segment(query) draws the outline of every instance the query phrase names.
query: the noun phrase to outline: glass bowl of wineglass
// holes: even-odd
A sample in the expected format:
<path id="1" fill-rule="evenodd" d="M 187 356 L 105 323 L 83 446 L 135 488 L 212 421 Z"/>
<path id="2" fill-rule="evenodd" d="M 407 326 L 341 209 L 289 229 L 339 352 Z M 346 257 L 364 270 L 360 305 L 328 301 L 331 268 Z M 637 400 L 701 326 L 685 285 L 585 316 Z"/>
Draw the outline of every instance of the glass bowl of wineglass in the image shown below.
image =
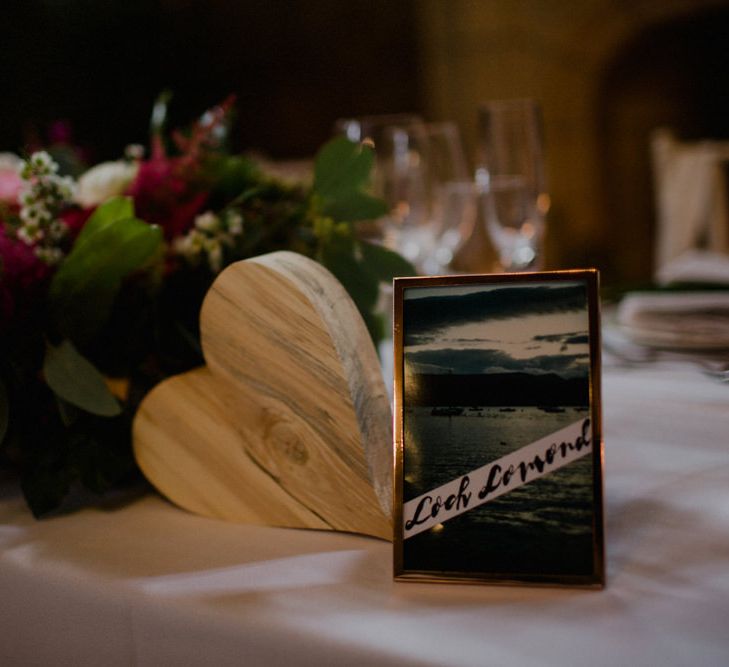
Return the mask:
<path id="1" fill-rule="evenodd" d="M 497 251 L 503 268 L 507 271 L 539 270 L 543 263 L 542 243 L 549 200 L 545 185 L 541 112 L 537 101 L 528 99 L 490 101 L 479 106 L 479 155 L 476 175 L 479 203 L 489 236 Z"/>

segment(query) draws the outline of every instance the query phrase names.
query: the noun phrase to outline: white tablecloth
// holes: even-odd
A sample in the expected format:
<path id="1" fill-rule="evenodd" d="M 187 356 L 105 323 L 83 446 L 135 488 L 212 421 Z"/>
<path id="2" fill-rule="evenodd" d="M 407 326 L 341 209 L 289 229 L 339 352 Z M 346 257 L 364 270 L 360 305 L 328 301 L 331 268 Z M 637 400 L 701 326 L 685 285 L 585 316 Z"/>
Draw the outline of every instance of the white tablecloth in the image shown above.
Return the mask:
<path id="1" fill-rule="evenodd" d="M 13 487 L 0 500 L 0 664 L 5 665 L 448 665 L 729 665 L 729 385 L 706 377 L 693 367 L 675 365 L 604 371 L 606 517 L 608 581 L 605 591 L 594 591 L 393 583 L 390 544 L 358 536 L 234 525 L 190 515 L 151 494 L 117 508 L 91 509 L 46 521 L 33 521 Z"/>

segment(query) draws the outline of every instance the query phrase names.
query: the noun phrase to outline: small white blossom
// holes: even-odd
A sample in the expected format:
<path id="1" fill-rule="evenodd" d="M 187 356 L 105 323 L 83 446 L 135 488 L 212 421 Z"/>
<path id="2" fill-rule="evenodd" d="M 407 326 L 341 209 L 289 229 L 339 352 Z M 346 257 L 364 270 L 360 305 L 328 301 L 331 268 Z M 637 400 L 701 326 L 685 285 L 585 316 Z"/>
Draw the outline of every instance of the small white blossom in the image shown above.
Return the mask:
<path id="1" fill-rule="evenodd" d="M 178 255 L 184 258 L 193 265 L 199 264 L 201 254 L 203 249 L 204 237 L 199 231 L 193 229 L 186 235 L 175 239 L 173 243 L 173 252 Z"/>
<path id="2" fill-rule="evenodd" d="M 25 186 L 21 191 L 19 195 L 19 201 L 22 207 L 29 207 L 36 203 L 36 197 L 33 191 L 32 187 Z"/>
<path id="3" fill-rule="evenodd" d="M 196 217 L 194 223 L 196 228 L 201 231 L 211 233 L 217 231 L 220 227 L 220 219 L 215 214 L 210 211 L 208 211 Z"/>
<path id="4" fill-rule="evenodd" d="M 26 226 L 18 229 L 17 235 L 20 240 L 27 245 L 32 245 L 38 241 L 42 239 L 42 231 L 38 229 L 32 229 Z"/>
<path id="5" fill-rule="evenodd" d="M 62 220 L 58 219 L 52 221 L 49 226 L 49 237 L 53 240 L 58 241 L 62 240 L 65 236 L 68 230 L 68 227 Z"/>
<path id="6" fill-rule="evenodd" d="M 63 253 L 59 248 L 55 247 L 35 246 L 34 253 L 36 256 L 47 264 L 52 265 L 58 264 L 63 258 Z"/>
<path id="7" fill-rule="evenodd" d="M 35 206 L 30 205 L 28 206 L 24 206 L 21 208 L 20 215 L 21 220 L 28 225 L 32 224 L 37 223 L 38 217 L 38 211 Z"/>
<path id="8" fill-rule="evenodd" d="M 229 233 L 234 236 L 240 236 L 243 231 L 243 218 L 239 213 L 234 211 L 228 215 L 227 220 L 227 224 Z"/>
<path id="9" fill-rule="evenodd" d="M 239 211 L 231 210 L 219 215 L 208 211 L 196 217 L 194 227 L 186 235 L 175 240 L 172 245 L 173 252 L 195 267 L 205 260 L 212 273 L 217 273 L 222 269 L 225 262 L 225 248 L 235 249 L 237 239 L 243 235 L 243 219 Z"/>
<path id="10" fill-rule="evenodd" d="M 145 151 L 145 147 L 140 144 L 130 144 L 126 146 L 124 151 L 124 155 L 127 160 L 140 160 L 144 157 Z"/>
<path id="11" fill-rule="evenodd" d="M 59 177 L 57 182 L 59 195 L 65 200 L 70 200 L 74 198 L 77 187 L 76 181 L 70 176 Z"/>
<path id="12" fill-rule="evenodd" d="M 55 174 L 58 170 L 58 166 L 46 151 L 38 151 L 33 153 L 29 160 L 22 162 L 19 166 L 20 173 L 23 178 L 28 178 L 33 175 L 40 177 Z"/>
<path id="13" fill-rule="evenodd" d="M 190 241 L 188 235 L 184 236 L 178 237 L 173 240 L 172 245 L 172 249 L 175 254 L 182 256 L 187 256 L 189 248 Z"/>
<path id="14" fill-rule="evenodd" d="M 34 254 L 47 264 L 56 264 L 63 258 L 63 252 L 58 245 L 66 236 L 68 229 L 66 224 L 58 217 L 63 208 L 71 201 L 75 187 L 75 182 L 71 177 L 58 175 L 58 166 L 46 151 L 35 152 L 28 160 L 20 162 L 19 172 L 25 184 L 19 195 L 21 207 L 19 216 L 21 223 L 17 230 L 17 237 L 23 242 L 34 247 Z"/>
<path id="15" fill-rule="evenodd" d="M 222 246 L 219 240 L 212 238 L 206 240 L 204 247 L 207 254 L 209 268 L 213 273 L 217 273 L 222 269 L 223 257 Z"/>

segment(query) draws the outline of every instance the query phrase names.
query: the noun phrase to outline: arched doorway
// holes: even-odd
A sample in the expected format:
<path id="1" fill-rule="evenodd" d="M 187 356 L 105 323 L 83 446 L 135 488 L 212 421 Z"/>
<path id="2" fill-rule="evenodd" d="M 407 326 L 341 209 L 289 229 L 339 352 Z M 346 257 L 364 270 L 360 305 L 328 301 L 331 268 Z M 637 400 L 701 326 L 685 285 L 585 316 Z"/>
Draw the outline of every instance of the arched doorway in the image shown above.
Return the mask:
<path id="1" fill-rule="evenodd" d="M 611 273 L 627 281 L 646 280 L 652 275 L 655 228 L 654 193 L 650 149 L 650 136 L 656 128 L 669 127 L 681 140 L 729 139 L 729 6 L 703 11 L 647 26 L 625 44 L 607 63 L 598 84 L 596 126 L 600 156 L 600 189 L 602 205 L 602 227 L 605 241 L 600 262 Z"/>

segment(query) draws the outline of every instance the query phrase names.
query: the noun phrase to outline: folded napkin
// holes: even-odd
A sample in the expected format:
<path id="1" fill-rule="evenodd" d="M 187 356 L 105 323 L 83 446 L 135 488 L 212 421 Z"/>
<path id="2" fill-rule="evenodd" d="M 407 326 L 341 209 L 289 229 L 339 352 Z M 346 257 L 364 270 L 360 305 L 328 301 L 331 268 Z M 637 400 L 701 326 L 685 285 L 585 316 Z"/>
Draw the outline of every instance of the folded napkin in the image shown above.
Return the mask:
<path id="1" fill-rule="evenodd" d="M 683 349 L 708 349 L 729 348 L 729 289 L 714 291 L 642 292 L 634 292 L 625 296 L 618 307 L 617 317 L 618 323 L 625 334 L 636 343 L 653 347 Z"/>
<path id="2" fill-rule="evenodd" d="M 709 251 L 691 250 L 665 265 L 657 273 L 656 278 L 660 284 L 681 283 L 703 283 L 726 284 L 729 290 L 729 255 Z"/>

